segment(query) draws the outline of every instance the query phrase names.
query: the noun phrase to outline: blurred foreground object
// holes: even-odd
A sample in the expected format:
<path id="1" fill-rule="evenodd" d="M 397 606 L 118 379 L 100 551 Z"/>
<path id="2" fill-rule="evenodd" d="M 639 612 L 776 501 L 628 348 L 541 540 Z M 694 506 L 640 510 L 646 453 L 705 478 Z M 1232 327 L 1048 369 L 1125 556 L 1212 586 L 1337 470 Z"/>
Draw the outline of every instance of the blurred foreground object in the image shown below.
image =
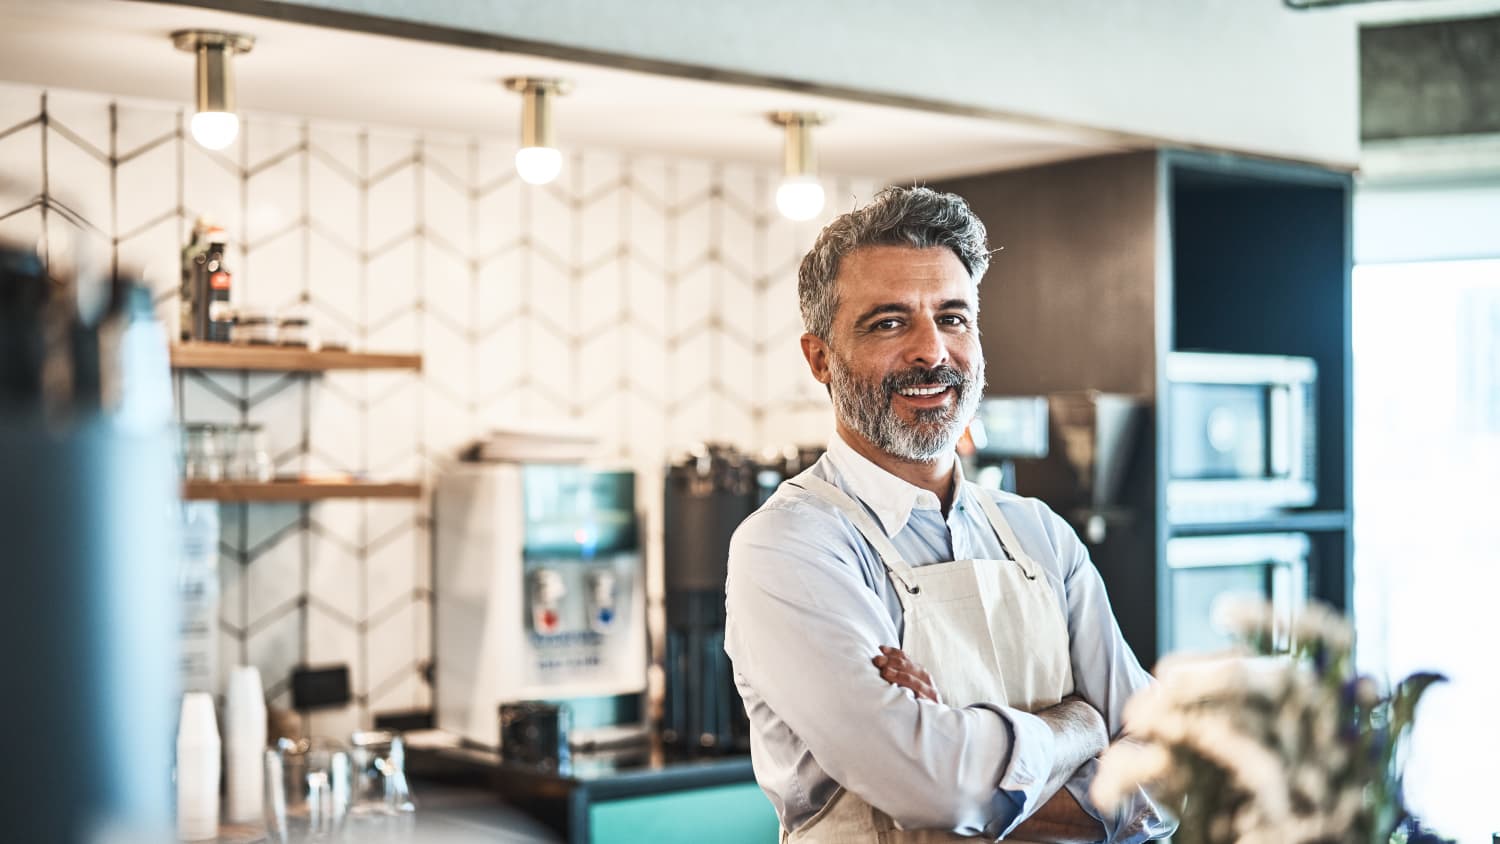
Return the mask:
<path id="1" fill-rule="evenodd" d="M 1156 669 L 1160 682 L 1128 702 L 1125 714 L 1126 738 L 1103 755 L 1091 796 L 1103 807 L 1111 807 L 1139 786 L 1180 816 L 1178 844 L 1247 844 L 1251 842 L 1372 844 L 1403 840 L 1410 825 L 1401 790 L 1405 740 L 1413 724 L 1417 705 L 1427 688 L 1445 678 L 1433 673 L 1416 673 L 1384 694 L 1372 678 L 1354 673 L 1352 629 L 1340 614 L 1320 604 L 1309 605 L 1292 624 L 1289 637 L 1269 603 L 1228 595 L 1216 609 L 1216 621 L 1237 641 L 1239 652 L 1214 656 L 1168 656 Z"/>
<path id="2" fill-rule="evenodd" d="M 49 268 L 32 248 L 0 243 L 0 528 L 9 583 L 0 596 L 0 637 L 11 644 L 11 686 L 0 707 L 10 731 L 8 749 L 23 766 L 11 782 L 4 838 L 28 842 L 170 841 L 172 830 L 172 757 L 177 709 L 175 572 L 179 550 L 175 535 L 177 493 L 170 381 L 165 337 L 153 314 L 149 291 L 124 279 L 96 277 L 54 259 Z"/>

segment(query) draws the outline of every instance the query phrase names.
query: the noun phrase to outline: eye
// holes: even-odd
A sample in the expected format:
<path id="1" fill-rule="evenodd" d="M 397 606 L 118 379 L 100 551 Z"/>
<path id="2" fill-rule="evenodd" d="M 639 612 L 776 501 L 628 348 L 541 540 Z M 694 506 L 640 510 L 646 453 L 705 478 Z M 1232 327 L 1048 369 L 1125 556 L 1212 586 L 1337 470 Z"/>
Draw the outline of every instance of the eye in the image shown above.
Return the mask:
<path id="1" fill-rule="evenodd" d="M 969 323 L 967 316 L 960 314 L 946 314 L 938 317 L 938 321 L 941 325 L 960 327 L 967 326 Z"/>
<path id="2" fill-rule="evenodd" d="M 900 320 L 893 318 L 886 318 L 876 322 L 871 326 L 873 330 L 880 331 L 887 331 L 896 329 L 900 324 Z"/>

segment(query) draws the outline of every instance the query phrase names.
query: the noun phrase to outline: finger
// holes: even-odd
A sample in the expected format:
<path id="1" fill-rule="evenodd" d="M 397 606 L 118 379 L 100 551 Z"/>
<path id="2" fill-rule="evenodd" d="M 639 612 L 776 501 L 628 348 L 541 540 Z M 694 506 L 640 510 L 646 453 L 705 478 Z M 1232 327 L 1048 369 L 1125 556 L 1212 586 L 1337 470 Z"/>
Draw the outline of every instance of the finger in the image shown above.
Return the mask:
<path id="1" fill-rule="evenodd" d="M 899 671 L 887 667 L 882 673 L 882 677 L 889 682 L 915 692 L 920 697 L 925 697 L 935 700 L 936 696 L 935 691 L 929 682 L 922 677 L 912 673 Z"/>
<path id="2" fill-rule="evenodd" d="M 889 657 L 886 664 L 908 673 L 919 674 L 930 679 L 930 675 L 920 666 L 915 662 L 901 653 L 897 652 Z"/>
<path id="3" fill-rule="evenodd" d="M 891 684 L 915 691 L 920 691 L 917 687 L 921 684 L 916 679 L 910 675 L 888 669 L 882 672 L 882 678 Z"/>
<path id="4" fill-rule="evenodd" d="M 913 666 L 918 666 L 918 662 L 902 650 L 893 648 L 886 654 L 894 660 L 898 660 Z"/>
<path id="5" fill-rule="evenodd" d="M 889 663 L 889 658 L 884 655 L 873 656 L 872 663 L 878 667 L 884 667 Z"/>
<path id="6" fill-rule="evenodd" d="M 920 695 L 937 700 L 936 689 L 929 674 L 921 669 L 905 668 L 891 664 L 884 670 L 883 674 L 888 681 L 912 690 Z"/>
<path id="7" fill-rule="evenodd" d="M 917 684 L 901 684 L 899 683 L 895 686 L 910 691 L 917 699 L 928 700 L 934 702 L 939 701 L 935 689 Z"/>

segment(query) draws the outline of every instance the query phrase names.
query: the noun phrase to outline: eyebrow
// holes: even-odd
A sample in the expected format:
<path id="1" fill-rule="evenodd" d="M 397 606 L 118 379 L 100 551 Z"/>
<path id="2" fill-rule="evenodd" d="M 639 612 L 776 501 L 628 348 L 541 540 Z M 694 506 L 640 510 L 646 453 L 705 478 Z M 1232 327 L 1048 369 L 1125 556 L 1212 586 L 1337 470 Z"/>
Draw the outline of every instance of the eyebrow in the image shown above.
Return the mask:
<path id="1" fill-rule="evenodd" d="M 908 305 L 897 303 L 882 303 L 871 307 L 857 318 L 856 324 L 863 324 L 876 317 L 887 314 L 907 315 L 913 310 Z M 959 298 L 953 298 L 940 303 L 937 309 L 939 311 L 952 311 L 956 310 L 971 314 L 973 309 L 967 300 Z"/>

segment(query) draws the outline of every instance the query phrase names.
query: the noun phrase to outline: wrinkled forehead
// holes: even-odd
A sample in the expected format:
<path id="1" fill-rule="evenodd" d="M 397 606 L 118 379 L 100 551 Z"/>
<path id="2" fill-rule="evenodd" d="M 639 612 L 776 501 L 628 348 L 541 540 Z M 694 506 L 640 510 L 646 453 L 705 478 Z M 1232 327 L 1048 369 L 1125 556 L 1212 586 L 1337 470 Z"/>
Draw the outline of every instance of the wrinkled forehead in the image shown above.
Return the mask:
<path id="1" fill-rule="evenodd" d="M 870 306 L 887 303 L 911 308 L 934 307 L 958 300 L 967 303 L 970 310 L 977 310 L 977 286 L 956 254 L 946 246 L 922 247 L 877 245 L 860 247 L 842 258 L 834 283 L 834 291 L 838 304 L 837 319 L 848 318 L 851 311 L 861 311 Z"/>

